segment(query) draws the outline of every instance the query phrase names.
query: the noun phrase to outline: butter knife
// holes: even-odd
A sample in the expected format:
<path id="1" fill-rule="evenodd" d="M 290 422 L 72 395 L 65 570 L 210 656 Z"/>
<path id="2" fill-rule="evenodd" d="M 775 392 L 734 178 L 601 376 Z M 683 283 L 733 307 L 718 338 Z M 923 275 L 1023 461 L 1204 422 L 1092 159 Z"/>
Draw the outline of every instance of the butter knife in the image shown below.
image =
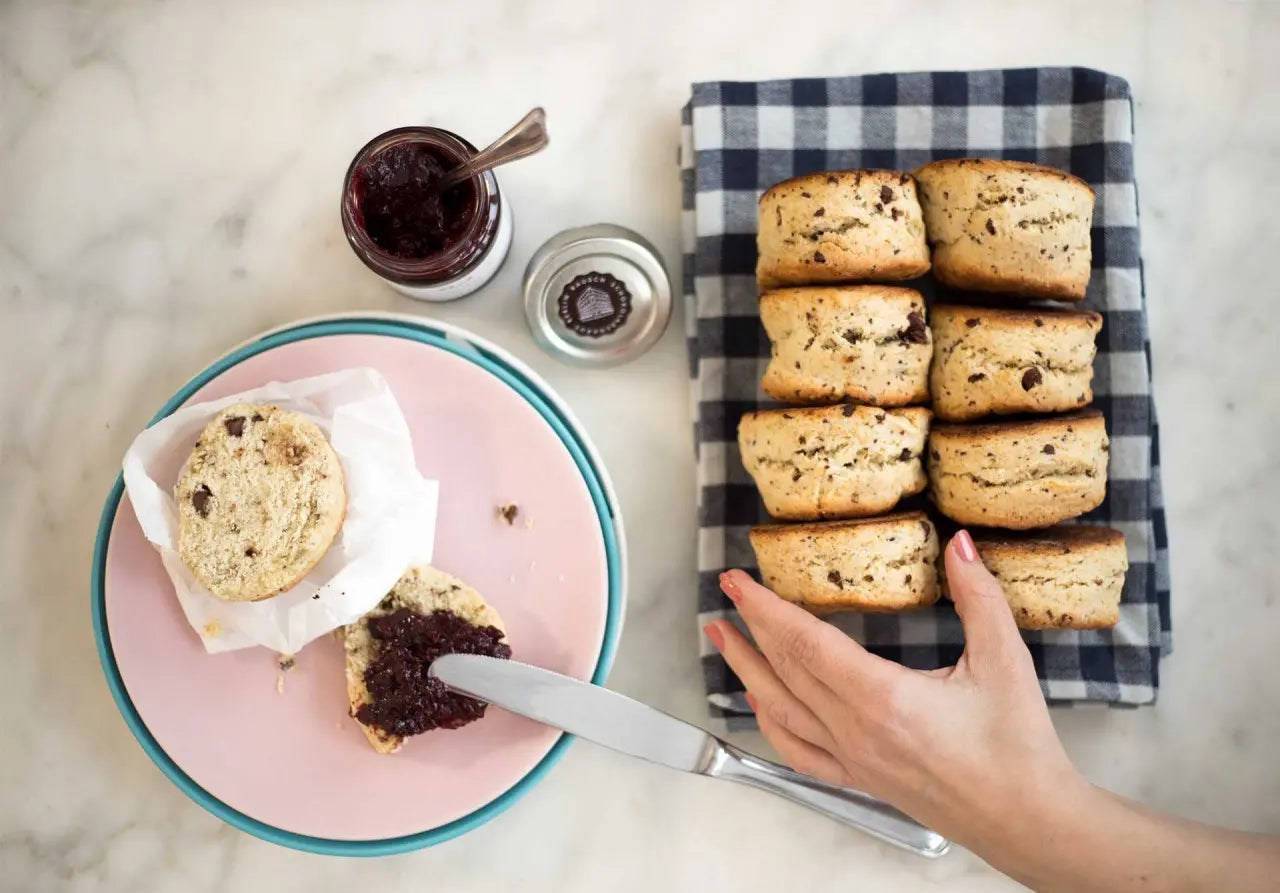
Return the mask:
<path id="1" fill-rule="evenodd" d="M 771 792 L 918 855 L 935 858 L 947 853 L 951 842 L 887 804 L 857 790 L 827 784 L 745 752 L 699 728 L 608 689 L 519 662 L 477 655 L 449 654 L 435 660 L 428 671 L 450 689 L 487 702 L 618 751 L 679 770 L 730 781 Z"/>

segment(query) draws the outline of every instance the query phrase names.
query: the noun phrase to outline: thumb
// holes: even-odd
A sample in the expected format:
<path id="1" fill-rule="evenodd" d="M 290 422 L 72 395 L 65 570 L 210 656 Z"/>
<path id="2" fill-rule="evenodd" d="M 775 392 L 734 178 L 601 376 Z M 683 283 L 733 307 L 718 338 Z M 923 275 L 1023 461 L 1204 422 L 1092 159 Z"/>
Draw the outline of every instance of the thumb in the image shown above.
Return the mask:
<path id="1" fill-rule="evenodd" d="M 998 581 L 985 567 L 968 532 L 960 529 L 951 540 L 945 552 L 945 565 L 948 589 L 963 627 L 966 651 L 971 657 L 980 660 L 1006 654 L 1012 646 L 1025 650 L 1006 597 Z"/>

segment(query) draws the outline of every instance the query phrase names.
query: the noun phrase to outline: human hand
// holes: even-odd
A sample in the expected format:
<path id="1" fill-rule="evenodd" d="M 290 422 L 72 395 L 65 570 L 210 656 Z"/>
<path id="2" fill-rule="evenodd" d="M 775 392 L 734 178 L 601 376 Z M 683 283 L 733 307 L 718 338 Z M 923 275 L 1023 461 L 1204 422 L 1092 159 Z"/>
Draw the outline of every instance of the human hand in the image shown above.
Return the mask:
<path id="1" fill-rule="evenodd" d="M 944 553 L 949 588 L 964 629 L 965 649 L 956 667 L 918 672 L 869 653 L 846 634 L 777 596 L 739 570 L 721 577 L 721 588 L 737 606 L 757 645 L 753 646 L 729 621 L 713 621 L 704 630 L 746 687 L 764 736 L 794 769 L 830 782 L 858 788 L 889 802 L 943 834 L 972 847 L 985 836 L 1012 833 L 1014 824 L 1030 821 L 1041 803 L 1060 802 L 1088 786 L 1066 756 L 1052 725 L 1031 660 L 997 580 L 985 569 L 967 532 L 959 532 Z"/>

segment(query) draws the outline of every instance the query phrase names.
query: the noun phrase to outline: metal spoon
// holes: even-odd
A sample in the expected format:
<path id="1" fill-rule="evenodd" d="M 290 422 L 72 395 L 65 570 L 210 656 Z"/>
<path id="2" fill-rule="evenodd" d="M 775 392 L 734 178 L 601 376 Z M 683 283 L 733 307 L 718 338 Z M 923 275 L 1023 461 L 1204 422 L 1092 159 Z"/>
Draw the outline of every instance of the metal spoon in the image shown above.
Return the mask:
<path id="1" fill-rule="evenodd" d="M 438 183 L 437 190 L 442 191 L 479 173 L 538 152 L 548 144 L 544 108 L 536 107 L 529 112 L 515 125 L 486 148 L 444 175 Z"/>

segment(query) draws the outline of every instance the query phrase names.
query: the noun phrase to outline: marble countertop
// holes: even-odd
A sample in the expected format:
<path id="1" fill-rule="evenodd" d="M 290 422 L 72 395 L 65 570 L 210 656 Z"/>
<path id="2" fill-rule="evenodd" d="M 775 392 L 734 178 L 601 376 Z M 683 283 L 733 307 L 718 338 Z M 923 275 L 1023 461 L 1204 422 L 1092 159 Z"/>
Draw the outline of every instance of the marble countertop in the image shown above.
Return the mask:
<path id="1" fill-rule="evenodd" d="M 0 6 L 0 619 L 6 642 L 0 653 L 0 887 L 17 890 L 190 891 L 404 889 L 702 890 L 861 889 L 988 891 L 1014 887 L 966 852 L 928 864 L 758 793 L 674 774 L 578 742 L 545 782 L 491 825 L 436 849 L 370 862 L 313 857 L 272 846 L 220 824 L 167 782 L 134 742 L 108 696 L 93 646 L 87 599 L 91 546 L 101 504 L 127 443 L 179 384 L 217 353 L 264 327 L 343 309 L 427 312 L 494 338 L 545 374 L 580 415 L 613 472 L 629 525 L 631 603 L 612 686 L 694 721 L 704 718 L 692 613 L 695 521 L 685 355 L 678 318 L 655 350 L 611 371 L 578 372 L 542 354 L 528 336 L 517 297 L 522 267 L 536 244 L 563 227 L 607 220 L 639 229 L 678 267 L 679 187 L 675 166 L 679 109 L 693 80 L 1075 63 L 1127 76 L 1136 98 L 1137 164 L 1172 550 L 1176 652 L 1164 665 L 1159 706 L 1132 712 L 1074 708 L 1054 715 L 1071 753 L 1093 779 L 1165 810 L 1241 827 L 1280 832 L 1280 708 L 1274 640 L 1280 579 L 1275 567 L 1280 389 L 1273 366 L 1278 324 L 1273 299 L 1280 179 L 1280 5 L 1273 2 L 912 2 L 849 5 L 839 11 L 780 1 L 728 5 L 690 0 L 627 4 L 547 2 L 11 2 Z M 335 205 L 341 173 L 369 136 L 402 123 L 441 122 L 483 141 L 535 103 L 547 107 L 554 145 L 502 177 L 519 219 L 510 260 L 488 289 L 453 305 L 428 308 L 398 296 L 365 271 L 344 243 Z"/>

